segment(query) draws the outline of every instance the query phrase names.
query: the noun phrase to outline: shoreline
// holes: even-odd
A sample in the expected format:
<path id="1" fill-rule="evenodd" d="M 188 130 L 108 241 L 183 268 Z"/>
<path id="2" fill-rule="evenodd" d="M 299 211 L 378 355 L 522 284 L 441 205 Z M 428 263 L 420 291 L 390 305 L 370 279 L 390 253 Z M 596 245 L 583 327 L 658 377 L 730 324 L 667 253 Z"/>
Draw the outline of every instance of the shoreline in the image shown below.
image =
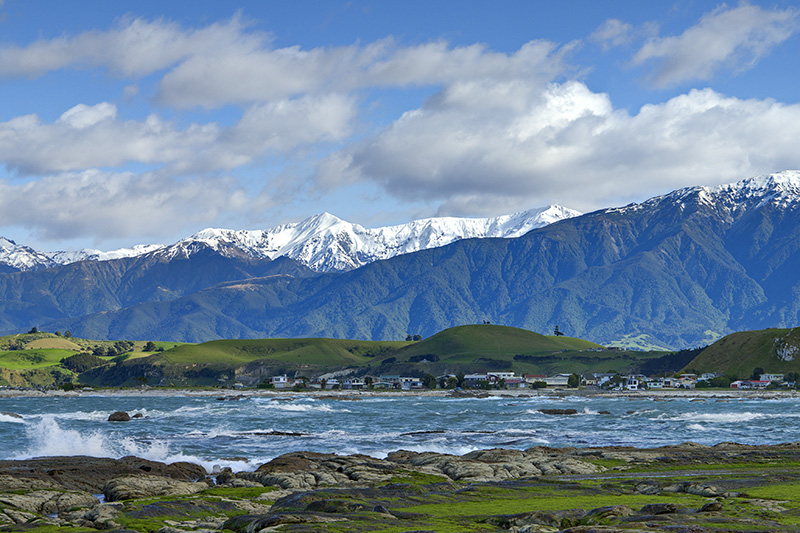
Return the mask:
<path id="1" fill-rule="evenodd" d="M 0 389 L 0 398 L 57 398 L 96 397 L 216 397 L 231 400 L 253 397 L 262 398 L 288 398 L 315 397 L 322 399 L 342 400 L 370 398 L 394 397 L 491 398 L 564 398 L 571 397 L 604 398 L 620 398 L 664 400 L 691 398 L 716 399 L 789 399 L 797 397 L 797 390 L 769 390 L 681 389 L 615 392 L 590 389 L 539 389 L 534 391 L 526 390 L 461 390 L 382 391 L 360 390 L 308 390 L 300 391 L 265 389 L 234 390 L 230 389 L 197 389 L 125 388 L 123 389 L 104 389 L 64 391 L 59 389 L 41 391 L 35 390 Z"/>

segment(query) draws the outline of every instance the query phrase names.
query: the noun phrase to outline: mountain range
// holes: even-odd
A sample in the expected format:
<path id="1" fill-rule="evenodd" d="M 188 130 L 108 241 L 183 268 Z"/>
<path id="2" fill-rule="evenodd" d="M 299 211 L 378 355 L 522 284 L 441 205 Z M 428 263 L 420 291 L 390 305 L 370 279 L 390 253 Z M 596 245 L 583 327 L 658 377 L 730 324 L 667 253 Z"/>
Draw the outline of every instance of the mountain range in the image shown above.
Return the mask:
<path id="1" fill-rule="evenodd" d="M 193 253 L 207 247 L 229 257 L 250 257 L 255 259 L 288 257 L 318 272 L 334 272 L 351 270 L 377 260 L 390 258 L 402 254 L 445 245 L 464 238 L 513 238 L 556 221 L 582 214 L 564 207 L 552 205 L 547 207 L 493 218 L 468 218 L 440 217 L 417 220 L 406 224 L 370 229 L 340 219 L 328 213 L 313 216 L 301 222 L 288 224 L 265 230 L 236 230 L 208 228 L 170 245 L 150 244 L 106 252 L 90 249 L 76 251 L 40 252 L 0 237 L 0 262 L 9 270 L 34 271 L 84 261 L 104 261 L 150 255 L 168 258 L 188 257 Z"/>
<path id="2" fill-rule="evenodd" d="M 310 337 L 398 340 L 410 333 L 426 336 L 455 325 L 488 321 L 550 334 L 557 324 L 566 335 L 617 347 L 678 348 L 705 345 L 732 331 L 797 326 L 800 314 L 800 172 L 785 171 L 721 186 L 684 188 L 640 203 L 565 218 L 527 231 L 524 225 L 506 220 L 520 233 L 502 238 L 460 238 L 445 245 L 403 253 L 400 246 L 385 259 L 347 263 L 338 254 L 304 255 L 304 264 L 286 255 L 277 257 L 280 241 L 269 244 L 277 259 L 243 253 L 237 242 L 264 243 L 263 234 L 209 230 L 185 241 L 140 255 L 104 261 L 84 261 L 42 269 L 0 273 L 0 331 L 12 332 L 36 326 L 47 331 L 66 330 L 86 338 L 201 341 L 219 338 Z M 304 234 L 312 244 L 325 239 Z M 314 218 L 327 225 L 329 214 Z M 432 237 L 425 242 L 444 242 Z"/>

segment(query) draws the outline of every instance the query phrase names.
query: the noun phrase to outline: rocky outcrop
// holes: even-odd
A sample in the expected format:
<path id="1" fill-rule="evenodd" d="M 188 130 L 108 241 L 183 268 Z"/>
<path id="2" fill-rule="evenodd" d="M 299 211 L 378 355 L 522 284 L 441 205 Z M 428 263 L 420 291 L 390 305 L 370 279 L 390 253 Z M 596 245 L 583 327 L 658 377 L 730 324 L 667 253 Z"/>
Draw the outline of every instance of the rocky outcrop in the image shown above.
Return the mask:
<path id="1" fill-rule="evenodd" d="M 168 464 L 132 457 L 125 457 L 120 459 L 100 458 L 81 456 L 53 457 L 38 458 L 21 461 L 0 461 L 0 492 L 20 490 L 55 489 L 71 491 L 81 491 L 93 494 L 101 493 L 107 481 L 119 476 L 144 473 L 186 481 L 195 481 L 206 476 L 206 470 L 198 465 L 186 462 L 179 462 Z"/>
<path id="2" fill-rule="evenodd" d="M 237 474 L 241 478 L 260 483 L 265 486 L 276 486 L 286 489 L 306 490 L 320 486 L 379 483 L 387 481 L 401 469 L 391 462 L 362 455 L 339 456 L 334 454 L 327 454 L 308 452 L 295 452 L 283 455 L 259 467 L 255 472 Z"/>
<path id="3" fill-rule="evenodd" d="M 131 420 L 130 415 L 126 412 L 118 411 L 113 413 L 108 417 L 107 421 L 117 422 L 122 421 L 126 422 Z"/>
<path id="4" fill-rule="evenodd" d="M 0 505 L 7 505 L 25 511 L 43 514 L 54 514 L 78 507 L 88 507 L 100 503 L 98 499 L 91 494 L 83 492 L 65 492 L 46 490 L 39 490 L 22 494 L 6 493 L 0 494 Z"/>
<path id="5" fill-rule="evenodd" d="M 364 485 L 389 481 L 392 477 L 410 471 L 438 475 L 450 480 L 475 482 L 498 481 L 544 475 L 589 474 L 601 472 L 604 468 L 557 451 L 547 451 L 542 448 L 532 448 L 526 451 L 518 450 L 494 449 L 477 451 L 461 456 L 428 452 L 399 451 L 390 453 L 385 460 L 359 455 L 342 456 L 307 452 L 296 452 L 283 455 L 261 466 L 254 472 L 222 477 L 218 482 L 232 483 L 235 478 L 258 482 L 266 486 L 277 486 L 285 489 L 306 490 L 322 486 Z"/>
<path id="6" fill-rule="evenodd" d="M 143 474 L 121 476 L 108 481 L 104 486 L 103 491 L 106 501 L 110 502 L 134 499 L 167 496 L 189 495 L 209 488 L 209 484 L 185 481 L 159 476 Z"/>

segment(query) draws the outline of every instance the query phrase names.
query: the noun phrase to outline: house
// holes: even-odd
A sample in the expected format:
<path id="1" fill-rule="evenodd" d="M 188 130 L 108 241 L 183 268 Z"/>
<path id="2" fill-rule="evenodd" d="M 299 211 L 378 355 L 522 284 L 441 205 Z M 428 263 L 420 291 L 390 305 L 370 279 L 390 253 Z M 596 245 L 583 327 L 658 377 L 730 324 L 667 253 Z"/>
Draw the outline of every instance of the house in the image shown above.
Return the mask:
<path id="1" fill-rule="evenodd" d="M 532 384 L 536 382 L 544 382 L 546 378 L 546 374 L 525 374 L 523 377 L 528 384 Z"/>
<path id="2" fill-rule="evenodd" d="M 490 382 L 494 383 L 498 382 L 502 380 L 507 380 L 515 377 L 515 372 L 487 372 L 487 377 Z"/>
<path id="3" fill-rule="evenodd" d="M 488 382 L 488 378 L 487 374 L 468 374 L 464 376 L 465 387 L 470 388 L 474 388 L 479 387 L 481 382 Z"/>
<path id="4" fill-rule="evenodd" d="M 568 381 L 571 374 L 558 374 L 554 376 L 545 377 L 543 381 L 547 384 L 548 387 L 555 386 L 562 386 L 566 387 L 568 385 Z"/>
<path id="5" fill-rule="evenodd" d="M 294 385 L 294 380 L 290 380 L 285 374 L 280 376 L 272 376 L 270 382 L 275 389 L 283 389 L 292 388 Z"/>
<path id="6" fill-rule="evenodd" d="M 505 387 L 509 389 L 518 389 L 527 388 L 528 384 L 525 379 L 521 378 L 513 377 L 515 378 L 510 378 L 505 380 Z"/>
<path id="7" fill-rule="evenodd" d="M 761 374 L 759 380 L 761 381 L 765 381 L 781 383 L 784 381 L 784 374 L 768 374 L 764 373 L 766 374 Z"/>
<path id="8" fill-rule="evenodd" d="M 366 388 L 366 383 L 364 378 L 356 377 L 352 377 L 354 378 L 349 378 L 342 381 L 341 385 L 343 389 L 351 390 L 352 389 L 356 390 L 358 389 L 362 389 Z"/>
<path id="9" fill-rule="evenodd" d="M 640 386 L 644 384 L 639 380 L 637 376 L 626 376 L 623 386 L 625 390 L 633 391 L 640 390 Z"/>

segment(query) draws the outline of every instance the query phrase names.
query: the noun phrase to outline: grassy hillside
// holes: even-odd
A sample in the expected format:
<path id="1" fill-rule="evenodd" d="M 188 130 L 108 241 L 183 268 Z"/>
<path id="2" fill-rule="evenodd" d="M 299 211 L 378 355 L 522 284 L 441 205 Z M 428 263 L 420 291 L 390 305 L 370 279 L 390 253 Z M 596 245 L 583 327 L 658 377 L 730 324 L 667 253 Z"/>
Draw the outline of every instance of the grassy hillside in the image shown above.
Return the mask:
<path id="1" fill-rule="evenodd" d="M 723 372 L 741 378 L 749 378 L 754 368 L 759 367 L 769 373 L 800 372 L 800 328 L 782 329 L 773 328 L 762 330 L 737 332 L 724 337 L 707 348 L 688 364 L 686 368 L 703 372 Z"/>
<path id="2" fill-rule="evenodd" d="M 504 357 L 519 354 L 534 354 L 567 350 L 574 351 L 603 348 L 599 345 L 588 341 L 573 338 L 545 336 L 525 329 L 495 325 L 466 325 L 447 329 L 429 338 L 398 350 L 395 355 L 398 360 L 407 360 L 412 356 L 428 354 L 437 354 L 440 358 L 467 361 L 476 357 L 487 356 Z"/>
<path id="3" fill-rule="evenodd" d="M 270 360 L 282 363 L 330 366 L 360 365 L 369 361 L 372 357 L 391 352 L 408 344 L 404 342 L 357 341 L 319 338 L 306 339 L 218 340 L 195 345 L 184 345 L 167 351 L 158 357 L 166 363 L 184 364 L 188 363 L 241 365 L 256 360 Z"/>
<path id="4" fill-rule="evenodd" d="M 447 329 L 428 338 L 376 359 L 366 371 L 374 373 L 418 375 L 422 373 L 430 373 L 436 375 L 447 373 L 507 370 L 518 374 L 533 373 L 567 373 L 591 371 L 614 371 L 625 372 L 637 370 L 646 360 L 661 356 L 664 352 L 650 352 L 607 350 L 595 343 L 576 338 L 547 336 L 519 328 L 495 325 L 466 325 Z"/>
<path id="5" fill-rule="evenodd" d="M 21 386 L 52 386 L 75 380 L 77 377 L 75 373 L 62 365 L 61 360 L 81 353 L 90 353 L 97 349 L 105 350 L 119 346 L 119 341 L 104 341 L 67 337 L 44 332 L 11 335 L 0 337 L 0 385 Z M 145 342 L 137 341 L 126 343 L 130 350 L 122 354 L 122 358 L 130 360 L 147 357 L 158 352 L 144 352 Z M 155 349 L 167 350 L 180 344 L 171 342 L 156 342 Z M 99 357 L 110 365 L 119 354 L 105 355 Z"/>

